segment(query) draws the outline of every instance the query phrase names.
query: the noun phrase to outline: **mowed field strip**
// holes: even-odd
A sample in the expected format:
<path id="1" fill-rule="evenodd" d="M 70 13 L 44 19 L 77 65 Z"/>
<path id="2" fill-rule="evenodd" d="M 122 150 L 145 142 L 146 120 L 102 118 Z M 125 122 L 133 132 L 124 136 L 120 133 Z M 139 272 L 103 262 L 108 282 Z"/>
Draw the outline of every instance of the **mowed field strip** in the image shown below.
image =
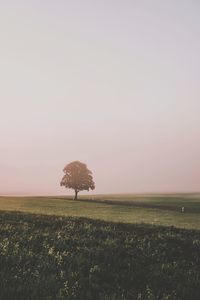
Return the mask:
<path id="1" fill-rule="evenodd" d="M 53 197 L 0 197 L 0 210 L 5 211 L 17 211 L 41 214 L 64 216 L 85 217 L 89 218 L 115 222 L 132 223 L 144 223 L 157 225 L 172 226 L 191 229 L 200 229 L 200 194 L 183 194 L 149 195 L 134 195 L 129 194 L 125 195 L 105 195 L 81 196 L 78 201 L 74 201 L 71 197 L 63 197 L 57 196 Z M 185 213 L 181 213 L 181 209 L 184 205 L 185 209 Z"/>

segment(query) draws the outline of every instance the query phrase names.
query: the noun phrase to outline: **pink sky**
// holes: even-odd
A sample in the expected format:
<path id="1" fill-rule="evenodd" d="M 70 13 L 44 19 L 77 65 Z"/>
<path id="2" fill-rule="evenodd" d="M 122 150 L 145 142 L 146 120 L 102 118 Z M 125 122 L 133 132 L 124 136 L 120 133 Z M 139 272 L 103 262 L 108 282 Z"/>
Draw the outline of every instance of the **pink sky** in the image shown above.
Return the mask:
<path id="1" fill-rule="evenodd" d="M 65 194 L 67 191 L 59 186 L 64 166 L 74 160 L 84 161 L 93 172 L 96 185 L 95 193 L 129 193 L 191 191 L 200 191 L 200 17 L 200 2 L 195 0 L 187 1 L 172 0 L 166 1 L 155 0 L 111 1 L 74 1 L 0 0 L 0 104 L 0 194 Z"/>

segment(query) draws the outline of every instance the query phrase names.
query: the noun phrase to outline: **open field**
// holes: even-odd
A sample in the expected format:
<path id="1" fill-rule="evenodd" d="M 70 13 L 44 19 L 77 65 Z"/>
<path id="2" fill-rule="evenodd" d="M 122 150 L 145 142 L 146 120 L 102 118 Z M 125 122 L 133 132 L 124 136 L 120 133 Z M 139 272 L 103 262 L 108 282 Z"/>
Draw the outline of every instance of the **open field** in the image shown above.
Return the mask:
<path id="1" fill-rule="evenodd" d="M 171 195 L 167 195 L 102 195 L 90 196 L 90 200 L 87 196 L 81 196 L 79 201 L 75 201 L 68 197 L 67 198 L 55 196 L 56 197 L 0 197 L 0 210 L 17 211 L 64 216 L 84 217 L 116 222 L 135 223 L 145 223 L 158 225 L 173 226 L 181 228 L 196 229 L 200 229 L 200 194 L 175 194 Z M 185 206 L 185 213 L 181 213 L 181 207 Z"/>
<path id="2" fill-rule="evenodd" d="M 165 300 L 199 300 L 200 288 L 200 231 L 179 229 L 171 227 L 163 227 L 159 226 L 113 223 L 81 218 L 60 217 L 10 212 L 0 212 L 0 299 L 7 300 L 48 300 L 130 300 L 150 300 L 154 299 Z"/>

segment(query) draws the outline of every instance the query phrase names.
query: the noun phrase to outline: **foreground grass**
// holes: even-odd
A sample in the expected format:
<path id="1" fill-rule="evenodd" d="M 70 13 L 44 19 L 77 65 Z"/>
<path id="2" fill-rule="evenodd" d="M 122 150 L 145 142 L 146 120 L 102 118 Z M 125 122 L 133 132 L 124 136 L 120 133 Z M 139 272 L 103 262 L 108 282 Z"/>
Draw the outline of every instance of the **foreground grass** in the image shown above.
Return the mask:
<path id="1" fill-rule="evenodd" d="M 50 215 L 69 216 L 90 218 L 116 222 L 135 223 L 145 223 L 159 225 L 170 226 L 172 225 L 181 228 L 196 229 L 200 229 L 200 195 L 154 195 L 148 196 L 142 195 L 102 195 L 94 196 L 92 200 L 86 200 L 84 196 L 80 201 L 75 201 L 70 199 L 51 197 L 0 197 L 0 210 L 8 210 L 26 212 L 47 214 Z M 182 215 L 181 210 L 182 205 L 186 208 L 186 212 Z"/>
<path id="2" fill-rule="evenodd" d="M 147 225 L 119 224 L 81 218 L 70 218 L 8 212 L 0 212 L 0 299 L 8 300 L 37 299 L 49 300 L 62 299 L 93 300 L 154 299 L 165 300 L 170 299 L 192 300 L 199 299 L 200 289 L 200 231 L 195 231 Z"/>

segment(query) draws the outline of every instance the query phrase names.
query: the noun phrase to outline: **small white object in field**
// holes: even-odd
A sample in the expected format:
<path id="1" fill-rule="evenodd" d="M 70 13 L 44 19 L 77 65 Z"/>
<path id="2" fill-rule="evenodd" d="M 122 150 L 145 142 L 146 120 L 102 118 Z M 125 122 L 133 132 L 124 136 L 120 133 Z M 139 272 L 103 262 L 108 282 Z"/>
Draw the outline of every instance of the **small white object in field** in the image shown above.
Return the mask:
<path id="1" fill-rule="evenodd" d="M 185 207 L 181 207 L 183 208 L 181 210 L 183 214 L 185 211 Z"/>

